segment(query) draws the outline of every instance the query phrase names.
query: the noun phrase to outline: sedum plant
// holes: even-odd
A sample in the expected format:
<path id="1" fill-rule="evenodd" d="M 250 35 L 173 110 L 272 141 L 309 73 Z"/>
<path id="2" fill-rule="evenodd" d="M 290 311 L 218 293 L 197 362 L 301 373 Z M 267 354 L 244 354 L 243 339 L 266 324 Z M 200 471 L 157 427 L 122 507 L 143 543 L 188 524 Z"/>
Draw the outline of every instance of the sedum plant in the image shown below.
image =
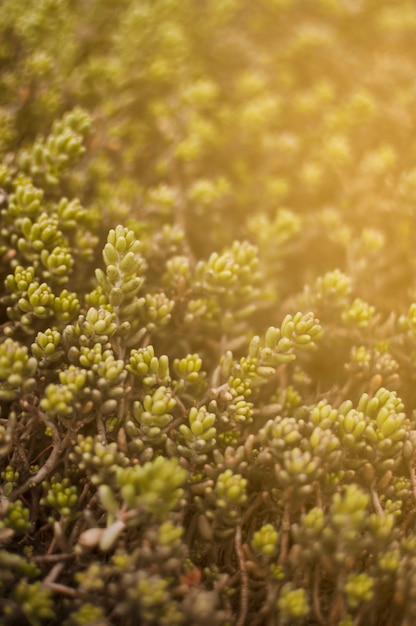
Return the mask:
<path id="1" fill-rule="evenodd" d="M 411 1 L 250 0 L 70 0 L 3 0 L 0 7 L 0 622 L 6 626 L 136 626 L 303 626 L 411 626 L 416 617 L 416 428 L 414 400 L 416 352 L 415 206 L 414 69 L 416 10 Z"/>

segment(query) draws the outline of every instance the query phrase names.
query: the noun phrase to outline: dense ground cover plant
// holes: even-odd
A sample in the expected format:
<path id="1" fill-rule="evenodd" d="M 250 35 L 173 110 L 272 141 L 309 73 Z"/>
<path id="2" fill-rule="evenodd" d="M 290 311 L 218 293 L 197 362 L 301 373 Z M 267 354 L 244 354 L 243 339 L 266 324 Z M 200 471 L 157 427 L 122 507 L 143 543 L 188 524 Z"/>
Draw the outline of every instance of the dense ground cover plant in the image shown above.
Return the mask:
<path id="1" fill-rule="evenodd" d="M 411 0 L 118 0 L 2 0 L 0 14 L 0 620 L 3 625 L 123 626 L 144 625 L 411 625 L 416 616 L 416 425 L 415 418 L 416 302 L 415 234 L 416 168 L 414 67 L 416 8 Z"/>

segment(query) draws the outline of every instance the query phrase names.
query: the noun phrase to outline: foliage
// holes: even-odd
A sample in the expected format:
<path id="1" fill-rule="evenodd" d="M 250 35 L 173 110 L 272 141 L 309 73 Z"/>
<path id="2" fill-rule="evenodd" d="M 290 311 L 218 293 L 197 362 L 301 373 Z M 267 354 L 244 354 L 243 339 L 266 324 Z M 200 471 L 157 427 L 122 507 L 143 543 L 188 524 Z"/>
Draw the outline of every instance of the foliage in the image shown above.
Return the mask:
<path id="1" fill-rule="evenodd" d="M 2 0 L 0 14 L 0 619 L 5 625 L 179 626 L 362 625 L 409 626 L 416 618 L 413 578 L 416 574 L 416 430 L 414 408 L 416 349 L 416 186 L 414 118 L 416 103 L 414 76 L 416 8 L 411 0 L 198 0 Z"/>

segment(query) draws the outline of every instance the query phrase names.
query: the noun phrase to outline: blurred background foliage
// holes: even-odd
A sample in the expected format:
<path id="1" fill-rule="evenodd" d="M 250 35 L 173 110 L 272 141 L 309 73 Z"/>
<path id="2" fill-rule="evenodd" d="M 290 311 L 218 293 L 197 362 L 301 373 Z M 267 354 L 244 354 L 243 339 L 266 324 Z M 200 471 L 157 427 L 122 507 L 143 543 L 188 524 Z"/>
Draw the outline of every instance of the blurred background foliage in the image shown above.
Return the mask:
<path id="1" fill-rule="evenodd" d="M 416 186 L 414 115 L 416 92 L 413 79 L 416 12 L 413 2 L 388 0 L 258 0 L 187 0 L 127 1 L 42 0 L 38 2 L 4 0 L 0 9 L 1 154 L 31 144 L 39 134 L 49 134 L 52 120 L 75 106 L 83 106 L 95 120 L 85 163 L 63 190 L 78 194 L 82 202 L 99 210 L 104 233 L 123 209 L 129 221 L 177 222 L 185 229 L 192 252 L 198 259 L 236 239 L 248 238 L 259 246 L 267 268 L 270 288 L 279 303 L 319 275 L 336 267 L 353 275 L 357 294 L 387 311 L 392 305 L 406 309 L 414 292 L 414 205 Z"/>

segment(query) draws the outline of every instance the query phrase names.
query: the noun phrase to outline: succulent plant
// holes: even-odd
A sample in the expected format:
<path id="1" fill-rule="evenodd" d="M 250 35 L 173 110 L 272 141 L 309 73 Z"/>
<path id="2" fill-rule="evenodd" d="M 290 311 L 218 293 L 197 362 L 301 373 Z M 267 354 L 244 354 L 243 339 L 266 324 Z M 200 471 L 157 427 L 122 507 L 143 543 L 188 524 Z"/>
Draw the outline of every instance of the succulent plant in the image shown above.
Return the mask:
<path id="1" fill-rule="evenodd" d="M 35 3 L 3 0 L 0 10 L 0 623 L 37 626 L 218 626 L 346 626 L 414 624 L 416 613 L 413 579 L 416 575 L 416 432 L 414 400 L 416 377 L 416 168 L 414 67 L 416 8 L 411 1 L 250 0 L 42 0 Z"/>

